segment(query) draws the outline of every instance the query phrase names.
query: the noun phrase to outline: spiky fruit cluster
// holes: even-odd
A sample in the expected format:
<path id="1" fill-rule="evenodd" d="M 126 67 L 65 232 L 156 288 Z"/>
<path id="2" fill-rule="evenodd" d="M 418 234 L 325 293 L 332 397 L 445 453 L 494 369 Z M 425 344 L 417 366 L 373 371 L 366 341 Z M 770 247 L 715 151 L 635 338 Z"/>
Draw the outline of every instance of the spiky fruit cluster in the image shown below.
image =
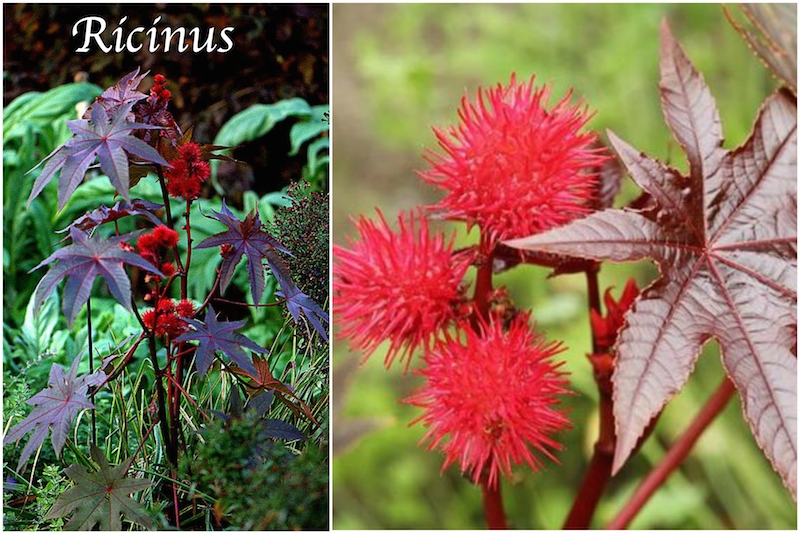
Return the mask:
<path id="1" fill-rule="evenodd" d="M 527 236 L 565 223 L 589 213 L 596 179 L 591 170 L 605 160 L 602 152 L 592 147 L 596 139 L 595 134 L 580 132 L 591 116 L 581 105 L 570 105 L 571 93 L 567 94 L 551 108 L 547 105 L 550 94 L 549 86 L 535 88 L 533 77 L 526 83 L 518 83 L 514 75 L 507 86 L 498 85 L 489 91 L 479 90 L 476 104 L 464 96 L 459 112 L 460 124 L 445 131 L 433 128 L 442 153 L 430 151 L 426 156 L 432 168 L 419 174 L 422 180 L 446 192 L 445 197 L 431 209 L 451 219 L 479 226 L 483 235 L 494 241 Z"/>

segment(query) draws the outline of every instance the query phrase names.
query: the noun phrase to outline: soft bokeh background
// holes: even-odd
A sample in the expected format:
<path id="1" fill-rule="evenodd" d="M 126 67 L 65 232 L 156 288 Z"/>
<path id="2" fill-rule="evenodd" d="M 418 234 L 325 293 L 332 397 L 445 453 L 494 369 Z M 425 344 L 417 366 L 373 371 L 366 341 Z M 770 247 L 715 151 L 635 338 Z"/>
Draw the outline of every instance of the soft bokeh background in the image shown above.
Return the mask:
<path id="1" fill-rule="evenodd" d="M 725 19 L 720 5 L 333 5 L 334 243 L 343 244 L 351 229 L 346 217 L 381 208 L 391 221 L 400 210 L 437 200 L 437 193 L 417 180 L 413 171 L 426 168 L 420 153 L 436 144 L 429 127 L 453 124 L 461 95 L 507 80 L 512 72 L 553 84 L 555 97 L 571 88 L 597 112 L 590 126 L 602 133 L 607 127 L 638 148 L 685 169 L 685 160 L 665 127 L 658 98 L 658 26 L 664 17 L 710 86 L 720 108 L 728 148 L 744 141 L 762 100 L 778 86 Z M 424 428 L 406 426 L 420 413 L 401 402 L 419 382 L 399 368 L 384 371 L 381 352 L 359 368 L 357 355 L 339 341 L 334 351 L 334 528 L 343 529 L 483 528 L 484 524 L 479 492 L 453 468 L 440 475 L 441 455 L 416 447 Z M 692 454 L 644 509 L 633 528 L 796 528 L 796 505 L 752 439 L 737 397 L 700 440 Z M 576 275 L 547 280 L 544 268 L 524 267 L 500 277 L 520 306 L 532 308 L 540 326 L 550 339 L 563 339 L 569 349 L 564 355 L 576 395 L 565 403 L 576 428 L 562 435 L 561 463 L 534 475 L 520 469 L 518 478 L 504 488 L 507 511 L 513 528 L 560 528 L 589 458 L 597 427 L 597 394 L 586 355 L 590 347 L 584 278 Z M 646 473 L 687 425 L 723 378 L 716 346 L 708 347 L 684 391 L 669 404 L 649 441 L 612 482 L 597 512 L 595 527 L 600 527 L 616 513 Z M 647 263 L 635 265 L 605 265 L 600 286 L 621 289 L 630 275 L 642 286 L 654 277 L 655 269 Z M 623 203 L 639 194 L 629 181 L 618 199 Z M 475 239 L 459 232 L 459 246 Z"/>

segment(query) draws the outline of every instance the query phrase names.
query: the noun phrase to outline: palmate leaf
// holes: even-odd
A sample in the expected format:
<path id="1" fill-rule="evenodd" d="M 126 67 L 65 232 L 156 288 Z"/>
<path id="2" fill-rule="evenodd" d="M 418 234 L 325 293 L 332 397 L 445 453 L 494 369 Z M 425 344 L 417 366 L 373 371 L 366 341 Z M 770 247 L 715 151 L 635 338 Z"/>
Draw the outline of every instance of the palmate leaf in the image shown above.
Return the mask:
<path id="1" fill-rule="evenodd" d="M 103 205 L 89 212 L 75 220 L 72 224 L 56 232 L 61 233 L 69 231 L 72 227 L 87 232 L 97 226 L 129 216 L 141 216 L 146 218 L 152 222 L 156 226 L 161 224 L 161 220 L 152 212 L 154 211 L 163 208 L 163 205 L 141 199 L 134 199 L 130 201 L 117 202 L 111 207 Z"/>
<path id="2" fill-rule="evenodd" d="M 241 368 L 249 372 L 258 373 L 244 349 L 245 348 L 258 353 L 268 353 L 268 351 L 243 335 L 234 331 L 246 325 L 246 320 L 230 322 L 218 322 L 213 306 L 209 306 L 204 323 L 194 319 L 184 318 L 185 322 L 192 326 L 195 330 L 183 334 L 176 338 L 175 342 L 194 341 L 199 342 L 195 355 L 198 372 L 201 376 L 205 375 L 213 360 L 217 350 L 226 354 Z"/>
<path id="3" fill-rule="evenodd" d="M 57 363 L 52 365 L 47 388 L 37 393 L 25 403 L 36 406 L 28 417 L 10 429 L 6 435 L 5 445 L 16 442 L 29 432 L 33 432 L 22 452 L 16 469 L 20 471 L 34 451 L 42 444 L 52 428 L 51 441 L 57 456 L 60 456 L 70 428 L 77 414 L 84 409 L 95 409 L 87 397 L 88 387 L 101 385 L 105 380 L 105 374 L 100 371 L 93 374 L 76 377 L 81 357 L 76 356 L 67 374 Z"/>
<path id="4" fill-rule="evenodd" d="M 687 177 L 638 151 L 609 132 L 612 144 L 635 181 L 652 196 L 655 206 L 642 210 L 606 210 L 548 232 L 506 243 L 513 247 L 601 260 L 628 261 L 651 258 L 658 264 L 661 276 L 645 290 L 626 317 L 627 324 L 619 334 L 614 382 L 614 410 L 617 434 L 614 470 L 620 470 L 648 423 L 685 384 L 704 343 L 712 337 L 720 342 L 724 367 L 740 393 L 744 414 L 758 443 L 792 494 L 796 496 L 797 428 L 796 414 L 797 344 L 796 300 L 797 114 L 795 99 L 780 91 L 764 103 L 749 140 L 733 151 L 722 150 L 721 125 L 716 105 L 707 86 L 664 24 L 662 28 L 661 69 L 661 100 L 668 125 L 686 153 L 691 168 Z"/>
<path id="5" fill-rule="evenodd" d="M 220 270 L 221 291 L 225 291 L 233 276 L 235 268 L 245 254 L 247 258 L 247 269 L 254 303 L 259 303 L 266 284 L 264 272 L 263 260 L 267 261 L 281 288 L 279 295 L 286 298 L 286 305 L 296 322 L 302 312 L 326 341 L 327 334 L 321 321 L 328 322 L 330 317 L 313 300 L 299 290 L 291 278 L 288 268 L 278 252 L 292 253 L 266 232 L 256 209 L 248 214 L 244 221 L 240 221 L 227 207 L 223 200 L 221 212 L 214 212 L 214 218 L 227 226 L 227 230 L 203 240 L 195 248 L 206 248 L 227 245 L 232 246 L 232 251 L 224 256 Z"/>
<path id="6" fill-rule="evenodd" d="M 153 148 L 131 134 L 135 129 L 159 129 L 155 126 L 127 121 L 127 115 L 133 105 L 131 101 L 120 106 L 111 117 L 103 105 L 92 105 L 90 120 L 75 120 L 66 122 L 74 136 L 64 144 L 45 158 L 46 164 L 34 184 L 28 203 L 38 196 L 60 168 L 61 172 L 58 190 L 59 209 L 62 209 L 75 190 L 83 180 L 86 172 L 95 159 L 99 159 L 101 169 L 108 177 L 114 187 L 125 199 L 129 201 L 129 161 L 126 153 L 134 155 L 144 160 L 167 166 L 171 165 Z"/>
<path id="7" fill-rule="evenodd" d="M 754 4 L 739 4 L 739 8 L 745 19 L 738 23 L 734 9 L 724 8 L 727 18 L 749 46 L 772 72 L 796 95 L 797 91 L 797 5 L 788 3 Z"/>
<path id="8" fill-rule="evenodd" d="M 265 357 L 253 356 L 252 363 L 256 370 L 255 372 L 248 371 L 241 369 L 233 369 L 234 373 L 251 378 L 251 380 L 247 385 L 248 387 L 257 390 L 264 390 L 268 393 L 273 393 L 277 394 L 277 398 L 293 412 L 297 415 L 301 414 L 305 416 L 314 424 L 319 425 L 307 404 L 297 397 L 292 389 L 286 384 L 274 377 L 270 368 L 269 362 Z M 256 400 L 262 396 L 256 396 L 251 401 L 251 402 Z"/>
<path id="9" fill-rule="evenodd" d="M 69 232 L 73 243 L 58 250 L 39 264 L 34 270 L 52 262 L 58 260 L 57 264 L 49 270 L 36 287 L 34 310 L 35 313 L 64 277 L 67 281 L 62 301 L 62 307 L 70 328 L 78 313 L 89 298 L 94 281 L 98 276 L 102 276 L 106 281 L 112 295 L 127 310 L 131 311 L 131 285 L 123 265 L 125 263 L 147 270 L 157 275 L 162 276 L 157 268 L 137 254 L 125 251 L 120 247 L 120 243 L 128 239 L 129 235 L 104 239 L 98 236 L 91 238 L 84 232 L 72 227 Z"/>
<path id="10" fill-rule="evenodd" d="M 136 69 L 122 78 L 112 87 L 106 89 L 96 100 L 107 112 L 113 114 L 114 111 L 127 104 L 134 104 L 148 97 L 147 95 L 136 90 L 140 84 L 147 75 L 149 71 L 139 75 L 140 69 L 138 66 Z M 91 111 L 87 109 L 87 114 Z"/>
<path id="11" fill-rule="evenodd" d="M 232 251 L 224 257 L 220 270 L 220 282 L 222 291 L 226 290 L 233 276 L 235 268 L 245 254 L 247 258 L 247 268 L 250 282 L 252 299 L 254 303 L 259 303 L 265 287 L 265 280 L 262 259 L 268 255 L 279 257 L 275 250 L 279 250 L 291 254 L 288 250 L 266 232 L 256 209 L 248 214 L 244 221 L 240 221 L 229 209 L 223 199 L 222 210 L 218 213 L 213 211 L 213 218 L 228 226 L 227 230 L 212 236 L 199 243 L 195 248 L 207 248 L 220 246 L 227 244 L 232 247 Z"/>
<path id="12" fill-rule="evenodd" d="M 65 470 L 66 475 L 75 482 L 75 486 L 61 494 L 45 517 L 51 519 L 65 516 L 74 511 L 72 518 L 65 525 L 65 530 L 84 530 L 89 531 L 98 525 L 100 531 L 122 531 L 121 516 L 148 529 L 153 529 L 153 525 L 143 506 L 129 496 L 153 485 L 147 479 L 133 479 L 125 477 L 133 458 L 128 458 L 116 467 L 111 467 L 102 450 L 92 445 L 91 456 L 100 469 L 95 472 L 89 472 L 82 466 L 74 464 Z"/>

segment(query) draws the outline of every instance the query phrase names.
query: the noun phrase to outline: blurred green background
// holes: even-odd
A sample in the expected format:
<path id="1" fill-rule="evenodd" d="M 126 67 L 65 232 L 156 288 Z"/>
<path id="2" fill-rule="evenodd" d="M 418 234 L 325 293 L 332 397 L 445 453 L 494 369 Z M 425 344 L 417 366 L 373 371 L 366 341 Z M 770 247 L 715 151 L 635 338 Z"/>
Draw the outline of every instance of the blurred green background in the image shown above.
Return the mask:
<path id="1" fill-rule="evenodd" d="M 337 5 L 333 6 L 334 243 L 343 244 L 352 231 L 347 217 L 381 208 L 391 221 L 398 211 L 438 200 L 438 194 L 415 178 L 414 171 L 426 168 L 420 153 L 436 144 L 429 127 L 454 124 L 461 95 L 508 80 L 513 71 L 523 80 L 535 73 L 538 82 L 552 83 L 554 100 L 570 88 L 597 113 L 589 126 L 603 133 L 607 127 L 636 147 L 685 170 L 685 159 L 665 127 L 658 97 L 658 26 L 665 16 L 696 67 L 703 73 L 719 105 L 728 149 L 742 143 L 748 134 L 762 100 L 778 86 L 726 20 L 720 5 Z M 397 367 L 385 372 L 381 352 L 359 367 L 360 354 L 349 352 L 343 341 L 334 348 L 334 527 L 338 529 L 484 528 L 480 493 L 453 468 L 440 475 L 441 454 L 417 447 L 424 428 L 407 426 L 420 412 L 400 403 L 420 382 Z M 750 435 L 737 397 L 700 440 L 691 455 L 632 523 L 634 528 L 796 529 L 796 506 Z M 545 471 L 533 475 L 524 470 L 503 489 L 511 527 L 527 529 L 560 528 L 586 466 L 597 429 L 597 394 L 586 354 L 591 347 L 583 276 L 571 275 L 548 280 L 545 269 L 525 266 L 500 277 L 520 306 L 532 308 L 540 328 L 551 339 L 563 339 L 569 350 L 563 354 L 576 395 L 565 402 L 576 428 L 561 435 L 561 465 L 548 464 Z M 612 481 L 596 514 L 594 527 L 602 527 L 620 508 L 637 485 L 723 380 L 716 344 L 708 347 L 684 391 L 668 405 L 651 439 Z M 601 288 L 615 287 L 615 297 L 631 275 L 643 286 L 657 274 L 652 264 L 603 265 Z M 633 183 L 626 182 L 617 202 L 622 204 L 639 194 Z M 459 230 L 458 246 L 474 242 L 474 236 Z"/>

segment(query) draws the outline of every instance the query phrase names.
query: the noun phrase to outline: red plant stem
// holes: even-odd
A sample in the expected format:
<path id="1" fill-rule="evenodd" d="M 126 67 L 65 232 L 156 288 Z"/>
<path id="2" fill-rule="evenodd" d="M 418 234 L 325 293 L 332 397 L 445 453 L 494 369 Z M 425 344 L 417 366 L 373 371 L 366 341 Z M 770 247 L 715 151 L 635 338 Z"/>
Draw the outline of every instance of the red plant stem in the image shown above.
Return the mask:
<path id="1" fill-rule="evenodd" d="M 610 396 L 601 391 L 600 406 L 600 436 L 595 444 L 592 458 L 584 476 L 582 483 L 569 514 L 562 529 L 588 529 L 590 525 L 597 506 L 610 478 L 612 469 L 614 449 L 616 442 L 614 434 L 612 404 Z"/>
<path id="2" fill-rule="evenodd" d="M 625 529 L 635 517 L 654 493 L 687 456 L 695 443 L 710 424 L 723 410 L 736 391 L 732 382 L 726 377 L 687 429 L 671 447 L 660 463 L 645 478 L 617 516 L 607 525 L 606 529 Z"/>
<path id="3" fill-rule="evenodd" d="M 593 354 L 590 358 L 595 370 L 594 374 L 599 390 L 600 425 L 598 439 L 594 447 L 593 455 L 571 509 L 564 523 L 563 529 L 589 529 L 597 506 L 610 478 L 613 461 L 613 455 L 616 444 L 613 410 L 611 375 L 609 371 L 600 371 L 600 366 L 595 364 L 595 358 L 609 357 L 607 350 L 600 350 L 593 328 L 592 331 Z M 600 293 L 598 280 L 599 264 L 595 262 L 585 271 L 587 282 L 588 302 L 589 308 L 600 314 Z"/>
<path id="4" fill-rule="evenodd" d="M 185 224 L 185 228 L 187 236 L 187 251 L 185 267 L 181 277 L 181 299 L 187 299 L 188 295 L 188 273 L 192 256 L 192 243 L 190 221 L 190 200 L 186 200 L 186 209 L 184 213 Z"/>
<path id="5" fill-rule="evenodd" d="M 488 529 L 508 529 L 502 502 L 501 486 L 499 481 L 494 489 L 488 484 L 488 476 L 483 475 L 480 483 L 482 492 L 485 513 Z"/>
<path id="6" fill-rule="evenodd" d="M 587 283 L 588 302 L 590 310 L 594 310 L 597 314 L 601 314 L 601 302 L 599 286 L 598 275 L 600 268 L 599 263 L 595 262 L 592 262 L 585 272 Z M 599 353 L 599 350 L 596 336 L 592 329 L 592 339 L 593 353 Z"/>
<path id="7" fill-rule="evenodd" d="M 211 419 L 199 406 L 196 402 L 189 394 L 173 376 L 167 374 L 167 377 L 173 384 L 187 399 L 207 421 Z"/>
<path id="8" fill-rule="evenodd" d="M 288 299 L 284 299 L 274 302 L 267 303 L 261 304 L 251 304 L 244 302 L 239 302 L 219 297 L 216 297 L 212 299 L 217 302 L 222 302 L 227 304 L 232 305 L 247 307 L 261 308 L 275 306 L 279 306 L 283 304 L 288 301 Z"/>
<path id="9" fill-rule="evenodd" d="M 488 322 L 490 307 L 489 301 L 492 290 L 492 267 L 493 255 L 489 244 L 485 242 L 482 235 L 480 259 L 477 275 L 473 299 L 477 314 L 484 320 Z"/>
<path id="10" fill-rule="evenodd" d="M 155 427 L 158 422 L 153 422 L 145 433 L 135 451 L 131 457 L 135 458 L 139 453 Z"/>
<path id="11" fill-rule="evenodd" d="M 93 347 L 91 309 L 91 296 L 87 300 L 87 326 L 90 375 L 94 374 Z M 92 409 L 91 414 L 92 445 L 96 447 L 96 409 Z M 91 398 L 91 402 L 94 407 L 95 401 L 94 393 L 96 389 L 95 387 L 89 387 L 89 394 Z"/>
<path id="12" fill-rule="evenodd" d="M 131 306 L 138 321 L 147 335 L 151 361 L 156 377 L 155 382 L 157 397 L 157 403 L 159 414 L 159 423 L 164 443 L 167 450 L 167 455 L 171 463 L 177 465 L 177 448 L 174 448 L 170 436 L 166 413 L 166 401 L 162 378 L 165 372 L 159 367 L 157 359 L 154 330 L 148 330 L 143 321 L 140 314 L 134 298 L 131 295 Z"/>
<path id="13" fill-rule="evenodd" d="M 171 483 L 172 487 L 172 492 L 174 507 L 175 520 L 175 524 L 176 528 L 180 530 L 180 524 L 178 500 L 177 485 L 174 481 Z M 174 479 L 176 477 L 175 472 L 173 470 L 172 474 Z"/>
<path id="14" fill-rule="evenodd" d="M 213 295 L 217 292 L 220 284 L 220 277 L 219 268 L 216 271 L 216 278 L 214 284 L 208 294 L 205 300 L 195 312 L 192 318 L 196 316 L 206 308 L 209 304 L 211 300 Z"/>
<path id="15" fill-rule="evenodd" d="M 158 180 L 161 190 L 165 208 L 167 226 L 174 231 L 174 223 L 173 223 L 169 196 L 166 188 L 162 165 L 156 165 L 155 167 L 159 179 Z M 182 264 L 178 250 L 177 243 L 173 248 L 173 252 L 178 271 L 183 271 L 184 268 Z"/>
<path id="16" fill-rule="evenodd" d="M 472 327 L 478 332 L 480 322 L 488 323 L 491 309 L 490 299 L 493 289 L 492 285 L 493 265 L 493 249 L 487 239 L 481 234 L 480 258 L 473 297 L 473 301 L 477 315 L 472 321 Z M 482 492 L 485 515 L 489 529 L 508 529 L 503 505 L 500 482 L 493 488 L 489 483 L 489 476 L 484 471 L 479 483 Z"/>

